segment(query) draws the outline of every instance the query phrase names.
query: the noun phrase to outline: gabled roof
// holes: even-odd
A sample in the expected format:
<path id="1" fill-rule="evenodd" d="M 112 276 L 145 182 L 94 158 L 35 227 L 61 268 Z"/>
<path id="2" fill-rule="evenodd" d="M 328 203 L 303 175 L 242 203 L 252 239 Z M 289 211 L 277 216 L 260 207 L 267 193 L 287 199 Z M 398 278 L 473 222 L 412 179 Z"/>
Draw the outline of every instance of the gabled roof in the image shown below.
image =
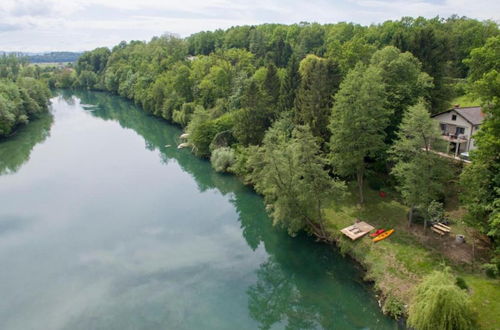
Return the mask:
<path id="1" fill-rule="evenodd" d="M 484 112 L 483 114 L 482 109 L 479 105 L 474 107 L 458 107 L 436 114 L 431 117 L 433 117 L 446 113 L 453 111 L 454 111 L 462 117 L 467 121 L 473 125 L 481 125 L 484 119 Z"/>

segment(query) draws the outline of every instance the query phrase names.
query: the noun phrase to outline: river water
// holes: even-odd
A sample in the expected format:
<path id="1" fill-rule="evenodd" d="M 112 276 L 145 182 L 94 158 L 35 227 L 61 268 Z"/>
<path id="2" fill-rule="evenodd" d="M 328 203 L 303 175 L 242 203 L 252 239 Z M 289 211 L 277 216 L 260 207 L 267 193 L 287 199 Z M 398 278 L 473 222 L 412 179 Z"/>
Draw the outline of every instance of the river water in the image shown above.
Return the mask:
<path id="1" fill-rule="evenodd" d="M 0 144 L 0 329 L 258 329 L 397 329 L 395 322 L 382 315 L 370 288 L 362 282 L 362 272 L 333 249 L 305 237 L 290 238 L 281 230 L 273 228 L 266 214 L 262 198 L 232 176 L 215 173 L 207 161 L 196 158 L 187 150 L 177 150 L 179 129 L 144 113 L 130 102 L 104 93 L 63 91 L 52 99 L 51 114 L 34 121 Z"/>

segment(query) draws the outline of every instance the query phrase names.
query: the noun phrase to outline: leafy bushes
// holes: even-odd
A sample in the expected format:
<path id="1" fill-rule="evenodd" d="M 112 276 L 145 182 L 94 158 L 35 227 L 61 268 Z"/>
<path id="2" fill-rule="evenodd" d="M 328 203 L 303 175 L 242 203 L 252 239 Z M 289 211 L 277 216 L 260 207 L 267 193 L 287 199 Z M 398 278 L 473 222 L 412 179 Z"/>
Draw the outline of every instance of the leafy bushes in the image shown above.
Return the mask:
<path id="1" fill-rule="evenodd" d="M 217 172 L 228 172 L 231 166 L 235 163 L 236 159 L 234 150 L 228 147 L 223 147 L 214 150 L 211 155 L 210 161 L 213 167 Z"/>
<path id="2" fill-rule="evenodd" d="M 217 135 L 219 133 L 231 130 L 234 124 L 234 117 L 232 113 L 228 113 L 216 119 L 210 119 L 210 114 L 206 111 L 200 109 L 195 112 L 192 119 L 187 128 L 189 135 L 188 141 L 193 145 L 195 154 L 202 157 L 206 157 L 210 156 L 210 146 L 213 140 Z"/>
<path id="3" fill-rule="evenodd" d="M 198 110 L 202 111 L 204 109 L 200 106 L 195 105 L 197 104 L 190 102 L 192 103 L 184 103 L 179 110 L 174 110 L 172 116 L 172 121 L 184 127 L 187 126 L 196 110 Z"/>
<path id="4" fill-rule="evenodd" d="M 396 319 L 397 319 L 404 315 L 405 313 L 405 307 L 403 303 L 399 300 L 396 298 L 392 296 L 388 296 L 384 303 L 383 309 L 384 313 L 385 313 Z"/>
<path id="5" fill-rule="evenodd" d="M 461 277 L 457 277 L 455 282 L 458 287 L 462 289 L 467 291 L 469 288 L 467 284 L 463 278 Z"/>
<path id="6" fill-rule="evenodd" d="M 496 264 L 491 264 L 487 263 L 482 265 L 482 268 L 487 276 L 491 278 L 495 278 L 497 277 L 499 272 Z"/>

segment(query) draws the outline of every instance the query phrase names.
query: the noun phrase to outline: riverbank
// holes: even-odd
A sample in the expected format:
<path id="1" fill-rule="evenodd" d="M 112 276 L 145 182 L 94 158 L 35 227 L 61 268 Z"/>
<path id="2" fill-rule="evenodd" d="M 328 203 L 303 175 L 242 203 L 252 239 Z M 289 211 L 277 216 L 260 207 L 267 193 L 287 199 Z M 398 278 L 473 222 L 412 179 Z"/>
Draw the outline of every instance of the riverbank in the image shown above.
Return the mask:
<path id="1" fill-rule="evenodd" d="M 434 237 L 430 232 L 424 238 L 419 231 L 420 225 L 412 226 L 413 231 L 408 231 L 406 217 L 407 207 L 398 201 L 396 193 L 389 191 L 387 197 L 381 198 L 376 191 L 365 188 L 365 204 L 361 209 L 357 205 L 357 190 L 350 186 L 350 196 L 337 208 L 330 207 L 325 210 L 330 235 L 336 242 L 342 252 L 348 254 L 366 269 L 365 280 L 374 282 L 375 288 L 380 295 L 383 309 L 389 314 L 396 316 L 402 313 L 411 300 L 412 290 L 422 277 L 436 269 L 440 269 L 445 265 L 452 266 L 455 273 L 463 277 L 467 276 L 466 281 L 471 289 L 473 302 L 477 302 L 477 310 L 479 314 L 479 321 L 483 329 L 496 329 L 494 324 L 500 324 L 498 302 L 500 298 L 498 280 L 490 280 L 477 273 L 468 274 L 466 270 L 470 268 L 466 263 L 461 265 L 460 260 L 464 255 L 446 255 L 441 252 L 447 247 L 435 245 L 441 238 Z M 357 217 L 377 227 L 396 228 L 396 233 L 386 240 L 374 245 L 368 237 L 353 242 L 341 235 L 339 230 L 353 223 Z M 483 299 L 484 291 L 488 292 L 490 298 Z M 432 244 L 425 244 L 426 240 Z"/>
<path id="2" fill-rule="evenodd" d="M 453 237 L 445 238 L 438 237 L 429 231 L 425 235 L 422 230 L 422 225 L 415 224 L 409 229 L 406 216 L 408 209 L 397 200 L 397 194 L 389 192 L 385 197 L 380 197 L 378 193 L 367 188 L 365 204 L 360 208 L 357 204 L 356 189 L 350 186 L 351 194 L 339 207 L 330 207 L 325 210 L 328 231 L 342 252 L 349 255 L 362 265 L 366 271 L 365 280 L 374 282 L 375 290 L 379 293 L 382 310 L 394 317 L 403 316 L 406 312 L 407 306 L 411 303 L 412 293 L 415 287 L 423 277 L 434 270 L 449 266 L 457 276 L 464 278 L 469 288 L 474 307 L 478 313 L 479 323 L 483 329 L 499 329 L 500 319 L 500 281 L 487 278 L 479 272 L 475 272 L 468 251 L 471 247 L 465 244 L 458 246 L 451 243 Z M 395 233 L 389 238 L 376 244 L 372 242 L 369 236 L 353 241 L 341 234 L 339 230 L 354 223 L 357 218 L 369 223 L 377 228 L 395 229 Z"/>

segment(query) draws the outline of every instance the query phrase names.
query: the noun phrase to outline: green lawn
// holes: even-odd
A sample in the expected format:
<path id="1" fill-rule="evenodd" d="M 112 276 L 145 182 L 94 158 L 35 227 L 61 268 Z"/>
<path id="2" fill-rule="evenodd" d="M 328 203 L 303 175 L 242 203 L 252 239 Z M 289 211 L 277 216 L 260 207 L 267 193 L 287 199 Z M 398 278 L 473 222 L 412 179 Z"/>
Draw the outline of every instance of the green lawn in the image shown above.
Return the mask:
<path id="1" fill-rule="evenodd" d="M 357 197 L 354 193 L 339 207 L 326 209 L 325 212 L 328 223 L 328 228 L 332 236 L 336 237 L 341 251 L 351 254 L 367 268 L 367 278 L 375 281 L 376 287 L 386 293 L 394 296 L 404 303 L 409 303 L 413 286 L 422 276 L 439 267 L 443 264 L 443 259 L 422 245 L 409 233 L 402 229 L 407 226 L 406 218 L 407 208 L 390 196 L 395 194 L 390 192 L 387 197 L 381 198 L 376 191 L 366 189 L 365 205 L 361 208 L 357 205 Z M 378 228 L 395 229 L 395 233 L 387 239 L 374 244 L 368 236 L 352 241 L 339 232 L 339 230 L 354 223 L 356 217 Z M 351 185 L 351 192 L 356 191 Z"/>
<path id="2" fill-rule="evenodd" d="M 325 210 L 328 231 L 335 238 L 341 251 L 350 254 L 366 268 L 366 278 L 375 282 L 375 288 L 379 290 L 386 296 L 391 296 L 406 305 L 410 303 L 412 295 L 412 291 L 424 276 L 434 270 L 442 269 L 446 266 L 451 266 L 457 274 L 459 268 L 430 246 L 425 246 L 418 241 L 414 235 L 407 230 L 407 215 L 408 208 L 400 203 L 396 198 L 397 194 L 389 191 L 387 197 L 381 198 L 376 191 L 365 189 L 365 204 L 362 208 L 357 205 L 356 188 L 351 183 L 350 187 L 351 195 L 339 206 L 331 206 Z M 500 297 L 499 280 L 486 280 L 481 274 L 468 274 L 466 280 L 473 292 L 472 298 L 475 304 L 487 303 L 489 308 L 482 308 L 479 314 L 480 322 L 484 329 L 492 329 L 489 325 L 500 324 L 500 314 L 499 307 Z M 395 233 L 388 238 L 378 243 L 373 243 L 368 235 L 353 242 L 338 231 L 354 223 L 356 217 L 378 228 L 395 229 Z M 483 290 L 488 292 L 488 298 L 484 298 Z"/>
<path id="3" fill-rule="evenodd" d="M 479 317 L 479 322 L 482 329 L 500 329 L 500 285 L 499 280 L 491 279 L 481 276 L 468 274 L 463 277 L 472 293 L 471 297 L 474 308 L 477 312 Z"/>

